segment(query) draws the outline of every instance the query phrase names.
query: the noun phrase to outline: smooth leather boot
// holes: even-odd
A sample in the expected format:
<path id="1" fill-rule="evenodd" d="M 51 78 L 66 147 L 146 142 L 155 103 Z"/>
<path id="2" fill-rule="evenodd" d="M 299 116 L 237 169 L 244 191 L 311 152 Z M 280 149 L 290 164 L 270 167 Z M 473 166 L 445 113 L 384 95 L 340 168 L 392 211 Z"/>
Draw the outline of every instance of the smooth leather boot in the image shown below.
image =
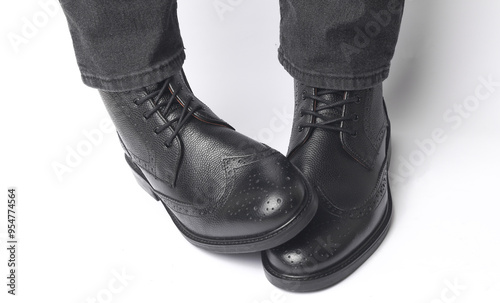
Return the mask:
<path id="1" fill-rule="evenodd" d="M 161 201 L 179 230 L 194 245 L 216 252 L 225 253 L 241 253 L 261 251 L 282 244 L 300 232 L 313 217 L 317 208 L 317 199 L 314 192 L 302 174 L 280 153 L 237 132 L 229 125 L 214 114 L 209 108 L 193 95 L 183 71 L 155 85 L 141 89 L 124 92 L 100 92 L 106 107 L 116 127 L 119 138 L 125 151 L 125 158 L 139 184 L 154 198 Z"/>
<path id="2" fill-rule="evenodd" d="M 289 160 L 302 171 L 313 186 L 318 195 L 319 205 L 317 213 L 309 225 L 300 233 L 287 243 L 262 253 L 262 257 L 266 275 L 270 282 L 281 288 L 292 291 L 311 291 L 329 287 L 345 278 L 359 267 L 378 247 L 387 233 L 391 217 L 392 207 L 388 181 L 390 126 L 382 94 L 382 84 L 366 90 L 344 92 L 310 87 L 295 81 L 295 107 L 293 128 L 288 153 Z"/>

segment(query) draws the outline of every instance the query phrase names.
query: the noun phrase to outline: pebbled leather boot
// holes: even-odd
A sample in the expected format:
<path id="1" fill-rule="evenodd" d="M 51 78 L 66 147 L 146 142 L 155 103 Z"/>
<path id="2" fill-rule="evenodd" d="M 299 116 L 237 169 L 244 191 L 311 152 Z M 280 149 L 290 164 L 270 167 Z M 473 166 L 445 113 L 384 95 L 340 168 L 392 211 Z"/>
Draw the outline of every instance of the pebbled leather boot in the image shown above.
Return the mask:
<path id="1" fill-rule="evenodd" d="M 229 125 L 218 117 L 203 103 L 193 95 L 183 71 L 155 85 L 141 89 L 124 92 L 99 92 L 114 123 L 125 152 L 125 158 L 139 184 L 154 198 L 161 201 L 179 230 L 194 245 L 219 253 L 241 253 L 261 251 L 286 242 L 301 231 L 313 217 L 317 208 L 317 199 L 314 192 L 301 173 L 280 153 L 237 132 Z"/>
<path id="2" fill-rule="evenodd" d="M 345 278 L 359 267 L 378 247 L 387 233 L 391 217 L 392 207 L 388 181 L 390 126 L 382 94 L 382 85 L 359 91 L 338 91 L 310 87 L 295 81 L 295 105 L 294 120 L 288 155 L 289 160 L 302 171 L 313 186 L 318 195 L 319 203 L 318 211 L 309 225 L 300 233 L 287 243 L 261 253 L 266 275 L 272 284 L 289 291 L 311 291 L 329 287 Z"/>

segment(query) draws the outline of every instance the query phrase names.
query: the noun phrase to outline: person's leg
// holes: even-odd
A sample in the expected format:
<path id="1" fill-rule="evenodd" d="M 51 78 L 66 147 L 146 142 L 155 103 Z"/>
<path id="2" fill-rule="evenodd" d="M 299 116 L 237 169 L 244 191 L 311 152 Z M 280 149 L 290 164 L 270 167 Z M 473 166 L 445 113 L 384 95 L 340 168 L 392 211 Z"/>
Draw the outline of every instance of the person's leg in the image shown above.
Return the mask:
<path id="1" fill-rule="evenodd" d="M 177 4 L 175 0 L 150 0 L 134 1 L 112 0 L 61 0 L 61 4 L 67 19 L 79 68 L 85 84 L 95 88 L 111 91 L 121 91 L 139 88 L 156 83 L 180 71 L 185 58 L 183 43 L 181 37 L 177 17 Z"/>
<path id="2" fill-rule="evenodd" d="M 312 291 L 330 286 L 340 281 L 356 270 L 378 247 L 387 233 L 392 211 L 392 204 L 388 180 L 388 168 L 390 157 L 390 126 L 383 99 L 381 82 L 387 77 L 398 34 L 403 6 L 402 0 L 354 0 L 312 1 L 282 0 L 281 45 L 279 51 L 279 58 L 284 67 L 295 79 L 295 109 L 293 126 L 288 153 L 289 160 L 303 172 L 315 189 L 319 197 L 318 212 L 309 225 L 297 236 L 287 243 L 262 253 L 266 275 L 271 282 L 279 287 L 296 291 Z"/>
<path id="3" fill-rule="evenodd" d="M 63 2 L 63 8 L 68 20 L 80 69 L 85 83 L 99 89 L 105 105 L 114 123 L 125 153 L 125 158 L 139 184 L 153 197 L 162 202 L 178 228 L 190 242 L 200 247 L 222 253 L 239 253 L 260 251 L 285 242 L 300 232 L 311 220 L 317 208 L 317 201 L 312 189 L 301 173 L 282 155 L 268 147 L 242 135 L 218 117 L 193 94 L 182 70 L 184 55 L 176 14 L 176 2 L 172 0 L 76 0 Z"/>
<path id="4" fill-rule="evenodd" d="M 404 0 L 340 0 L 316 1 L 280 0 L 281 15 L 279 60 L 293 78 L 309 86 L 323 88 L 330 88 L 340 90 L 355 90 L 372 87 L 381 82 L 388 76 L 390 62 L 393 56 L 399 32 L 403 8 Z"/>

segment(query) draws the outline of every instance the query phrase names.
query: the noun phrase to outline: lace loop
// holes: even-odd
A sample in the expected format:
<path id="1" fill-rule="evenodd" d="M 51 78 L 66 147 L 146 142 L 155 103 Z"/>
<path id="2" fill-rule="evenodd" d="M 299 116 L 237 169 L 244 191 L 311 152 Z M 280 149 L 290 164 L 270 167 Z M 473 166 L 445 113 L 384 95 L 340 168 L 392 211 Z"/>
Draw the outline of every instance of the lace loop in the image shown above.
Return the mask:
<path id="1" fill-rule="evenodd" d="M 163 84 L 160 89 L 148 94 L 143 97 L 134 99 L 133 103 L 139 106 L 143 105 L 147 101 L 152 99 L 154 106 L 152 109 L 144 113 L 144 118 L 149 119 L 153 114 L 158 112 L 166 121 L 163 125 L 157 126 L 154 130 L 154 134 L 159 134 L 168 128 L 172 127 L 173 132 L 167 139 L 165 143 L 165 147 L 171 147 L 173 141 L 188 120 L 197 110 L 201 109 L 201 105 L 197 105 L 190 109 L 189 107 L 193 100 L 192 96 L 186 100 L 183 105 L 176 102 L 176 99 L 179 93 L 183 88 L 180 83 L 178 88 L 173 93 L 168 89 L 171 82 L 171 78 L 168 78 Z M 169 120 L 167 118 L 168 113 L 174 104 L 179 104 L 183 108 L 179 116 Z M 166 99 L 160 100 L 169 93 L 171 95 Z"/>
<path id="2" fill-rule="evenodd" d="M 308 123 L 303 123 L 299 124 L 299 130 L 306 127 L 313 128 L 320 128 L 332 131 L 344 132 L 356 137 L 357 133 L 353 130 L 340 127 L 341 122 L 346 121 L 357 121 L 360 117 L 356 114 L 354 114 L 349 117 L 328 117 L 320 112 L 325 110 L 339 108 L 347 104 L 360 102 L 360 98 L 357 96 L 352 96 L 344 99 L 344 95 L 341 91 L 324 89 L 325 90 L 318 90 L 317 94 L 315 95 L 303 93 L 303 99 L 311 99 L 322 105 L 318 105 L 314 110 L 301 110 L 301 115 L 309 115 L 322 120 L 322 122 Z M 326 100 L 320 97 L 326 95 L 334 95 L 339 96 L 343 99 L 336 101 Z"/>

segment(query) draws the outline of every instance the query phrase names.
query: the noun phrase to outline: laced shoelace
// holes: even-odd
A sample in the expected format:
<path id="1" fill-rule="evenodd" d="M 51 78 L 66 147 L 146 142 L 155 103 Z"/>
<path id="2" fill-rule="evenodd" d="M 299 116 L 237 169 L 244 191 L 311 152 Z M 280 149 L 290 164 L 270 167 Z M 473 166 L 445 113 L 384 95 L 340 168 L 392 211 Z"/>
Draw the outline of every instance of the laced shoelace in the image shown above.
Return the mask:
<path id="1" fill-rule="evenodd" d="M 351 96 L 345 99 L 343 98 L 344 94 L 343 92 L 336 90 L 326 90 L 328 89 L 318 90 L 316 95 L 308 94 L 304 94 L 304 98 L 315 100 L 318 103 L 324 105 L 319 105 L 313 110 L 303 110 L 299 113 L 302 115 L 309 115 L 321 119 L 323 122 L 309 123 L 305 123 L 299 124 L 299 131 L 301 131 L 305 128 L 320 128 L 334 131 L 345 132 L 353 136 L 357 135 L 356 131 L 340 127 L 341 121 L 356 121 L 360 118 L 356 113 L 348 117 L 333 117 L 335 118 L 328 117 L 320 113 L 323 110 L 338 108 L 346 104 L 353 103 L 359 103 L 360 101 L 359 97 L 355 96 Z M 326 100 L 320 97 L 329 94 L 340 96 L 342 99 L 338 101 Z"/>
<path id="2" fill-rule="evenodd" d="M 167 120 L 167 115 L 174 104 L 178 104 L 176 98 L 179 93 L 183 88 L 180 84 L 173 94 L 168 88 L 173 78 L 168 78 L 163 84 L 159 90 L 150 93 L 143 97 L 134 99 L 134 103 L 139 106 L 143 104 L 148 100 L 152 99 L 155 106 L 150 110 L 145 112 L 143 115 L 145 119 L 149 119 L 156 111 L 164 117 L 167 122 L 163 125 L 159 126 L 154 129 L 155 134 L 159 134 L 171 126 L 173 129 L 173 133 L 169 137 L 165 143 L 166 147 L 171 147 L 173 141 L 188 120 L 195 112 L 201 108 L 201 106 L 197 105 L 190 109 L 188 108 L 194 99 L 191 97 L 185 100 L 181 114 L 177 117 L 171 120 Z M 170 93 L 170 97 L 160 101 L 161 98 Z"/>

